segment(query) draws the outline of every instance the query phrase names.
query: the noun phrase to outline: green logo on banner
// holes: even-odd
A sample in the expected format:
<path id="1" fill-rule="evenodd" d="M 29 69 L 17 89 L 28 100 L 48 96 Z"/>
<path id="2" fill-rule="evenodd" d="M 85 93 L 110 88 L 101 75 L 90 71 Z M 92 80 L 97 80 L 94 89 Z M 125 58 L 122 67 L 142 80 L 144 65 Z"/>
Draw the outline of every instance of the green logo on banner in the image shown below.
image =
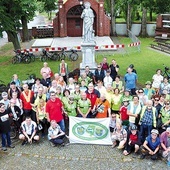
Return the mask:
<path id="1" fill-rule="evenodd" d="M 76 124 L 75 124 L 72 129 L 72 133 L 78 138 L 85 140 L 99 140 L 103 139 L 107 136 L 109 131 L 108 128 L 100 123 L 96 122 L 81 122 Z"/>

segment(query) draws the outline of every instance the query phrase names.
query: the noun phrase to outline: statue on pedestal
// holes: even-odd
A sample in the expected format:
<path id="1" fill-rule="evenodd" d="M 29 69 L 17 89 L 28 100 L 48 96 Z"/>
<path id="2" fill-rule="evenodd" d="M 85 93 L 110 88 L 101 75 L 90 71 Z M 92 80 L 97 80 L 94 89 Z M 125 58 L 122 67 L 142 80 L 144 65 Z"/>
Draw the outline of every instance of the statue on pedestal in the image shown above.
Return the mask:
<path id="1" fill-rule="evenodd" d="M 85 43 L 92 42 L 94 42 L 94 32 L 93 28 L 94 18 L 94 14 L 92 9 L 90 8 L 91 4 L 89 2 L 85 2 L 84 4 L 85 8 L 82 13 L 81 16 L 81 17 L 83 20 L 83 39 Z"/>

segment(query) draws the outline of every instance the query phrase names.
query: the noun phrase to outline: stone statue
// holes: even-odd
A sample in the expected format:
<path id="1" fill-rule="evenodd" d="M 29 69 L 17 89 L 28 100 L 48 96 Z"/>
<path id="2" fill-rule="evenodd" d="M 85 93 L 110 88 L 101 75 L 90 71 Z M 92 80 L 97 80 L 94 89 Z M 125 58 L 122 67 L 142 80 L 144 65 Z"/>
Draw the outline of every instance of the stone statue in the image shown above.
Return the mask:
<path id="1" fill-rule="evenodd" d="M 94 18 L 94 14 L 92 9 L 90 8 L 91 4 L 89 2 L 85 2 L 84 4 L 85 8 L 82 13 L 81 16 L 81 17 L 83 20 L 83 36 L 84 42 L 94 42 L 94 32 L 93 28 Z"/>

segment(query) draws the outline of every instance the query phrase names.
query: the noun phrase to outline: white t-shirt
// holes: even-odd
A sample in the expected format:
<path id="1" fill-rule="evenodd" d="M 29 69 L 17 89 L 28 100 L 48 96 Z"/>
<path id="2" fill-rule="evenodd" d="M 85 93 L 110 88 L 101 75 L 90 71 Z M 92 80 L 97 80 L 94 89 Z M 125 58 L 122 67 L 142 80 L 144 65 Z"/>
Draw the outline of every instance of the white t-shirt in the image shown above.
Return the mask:
<path id="1" fill-rule="evenodd" d="M 155 88 L 159 88 L 162 81 L 163 81 L 163 77 L 164 76 L 160 75 L 155 74 L 155 76 L 154 74 L 152 78 L 153 80 L 152 87 Z"/>

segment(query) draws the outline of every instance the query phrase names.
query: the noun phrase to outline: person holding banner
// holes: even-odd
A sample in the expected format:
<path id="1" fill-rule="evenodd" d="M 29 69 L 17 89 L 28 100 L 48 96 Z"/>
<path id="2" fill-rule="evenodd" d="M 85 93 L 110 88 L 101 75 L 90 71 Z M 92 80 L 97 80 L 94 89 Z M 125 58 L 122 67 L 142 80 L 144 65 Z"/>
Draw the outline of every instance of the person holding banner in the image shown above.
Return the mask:
<path id="1" fill-rule="evenodd" d="M 87 94 L 84 92 L 82 92 L 81 95 L 81 100 L 80 98 L 77 105 L 77 109 L 78 113 L 77 117 L 89 118 L 89 113 L 91 110 L 91 101 L 87 98 Z"/>
<path id="2" fill-rule="evenodd" d="M 92 113 L 96 110 L 97 111 L 96 118 L 107 118 L 108 116 L 111 117 L 111 112 L 110 105 L 107 99 L 106 98 L 105 94 L 101 94 L 100 98 L 97 98 L 97 99 L 93 108 Z"/>

